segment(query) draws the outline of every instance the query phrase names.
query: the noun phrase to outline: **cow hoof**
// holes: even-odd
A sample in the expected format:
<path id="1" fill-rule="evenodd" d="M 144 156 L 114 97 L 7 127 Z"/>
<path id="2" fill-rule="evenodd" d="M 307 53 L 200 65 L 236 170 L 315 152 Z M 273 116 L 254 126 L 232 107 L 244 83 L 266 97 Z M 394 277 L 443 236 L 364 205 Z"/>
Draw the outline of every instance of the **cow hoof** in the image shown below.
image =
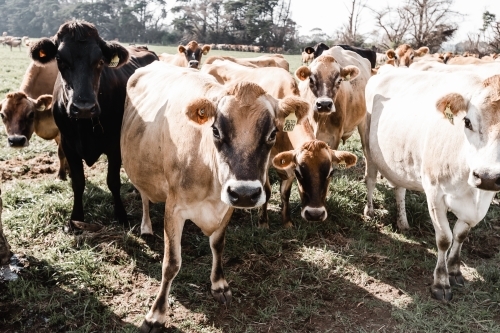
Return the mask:
<path id="1" fill-rule="evenodd" d="M 67 180 L 66 173 L 64 172 L 59 172 L 57 178 L 62 181 L 66 181 Z"/>
<path id="2" fill-rule="evenodd" d="M 283 228 L 288 229 L 292 229 L 293 227 L 293 225 L 291 221 L 289 221 L 283 224 Z"/>
<path id="3" fill-rule="evenodd" d="M 459 273 L 449 273 L 449 281 L 451 286 L 454 287 L 454 286 L 461 287 L 465 286 L 465 280 L 461 272 L 457 272 Z"/>
<path id="4" fill-rule="evenodd" d="M 211 293 L 215 300 L 222 304 L 224 304 L 228 307 L 231 303 L 232 299 L 232 293 L 229 287 L 225 287 L 224 289 L 219 289 L 215 290 L 211 289 Z"/>
<path id="5" fill-rule="evenodd" d="M 157 322 L 152 324 L 147 322 L 148 321 L 144 320 L 139 330 L 140 333 L 159 333 L 163 332 L 164 326 L 163 324 Z"/>
<path id="6" fill-rule="evenodd" d="M 372 218 L 374 215 L 374 211 L 373 207 L 371 207 L 368 205 L 366 205 L 364 209 L 364 216 L 368 218 Z"/>
<path id="7" fill-rule="evenodd" d="M 431 285 L 431 294 L 433 298 L 444 303 L 447 303 L 452 300 L 453 294 L 452 296 L 452 291 L 450 286 L 433 285 L 432 287 Z"/>

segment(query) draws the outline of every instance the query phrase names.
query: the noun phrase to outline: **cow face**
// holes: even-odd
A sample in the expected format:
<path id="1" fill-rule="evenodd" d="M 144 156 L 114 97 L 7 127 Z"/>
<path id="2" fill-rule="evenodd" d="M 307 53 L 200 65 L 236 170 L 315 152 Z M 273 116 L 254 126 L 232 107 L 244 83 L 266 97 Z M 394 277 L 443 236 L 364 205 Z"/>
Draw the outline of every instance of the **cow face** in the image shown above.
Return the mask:
<path id="1" fill-rule="evenodd" d="M 35 124 L 38 113 L 49 110 L 52 102 L 52 95 L 42 95 L 36 100 L 28 97 L 22 92 L 17 92 L 15 93 L 9 93 L 4 100 L 0 102 L 0 116 L 5 126 L 8 137 L 8 143 L 10 147 L 17 148 L 25 147 L 29 145 L 29 141 L 35 129 Z"/>
<path id="2" fill-rule="evenodd" d="M 334 171 L 334 168 L 340 164 L 343 168 L 349 168 L 355 165 L 357 160 L 356 156 L 348 152 L 338 151 L 330 149 L 326 143 L 318 140 L 314 140 L 306 143 L 300 149 L 279 153 L 273 160 L 273 165 L 276 169 L 285 171 L 288 174 L 292 173 L 296 175 L 302 205 L 301 216 L 308 221 L 322 221 L 326 219 L 327 213 L 325 205 L 329 184 Z"/>
<path id="3" fill-rule="evenodd" d="M 309 87 L 316 99 L 313 105 L 313 110 L 320 113 L 336 112 L 334 103 L 338 92 L 343 81 L 350 81 L 357 77 L 359 73 L 359 69 L 355 66 L 350 65 L 342 68 L 339 63 L 331 56 L 327 55 L 323 55 L 313 61 L 310 67 L 303 66 L 297 69 L 295 74 L 298 79 L 302 81 L 309 80 Z"/>
<path id="4" fill-rule="evenodd" d="M 128 51 L 117 43 L 103 41 L 99 36 L 97 30 L 92 24 L 82 21 L 72 21 L 62 25 L 53 40 L 46 38 L 42 39 L 31 47 L 31 58 L 40 65 L 55 60 L 63 82 L 63 97 L 69 117 L 78 118 L 90 118 L 98 116 L 101 112 L 97 98 L 98 94 L 101 71 L 106 67 L 118 68 L 128 61 Z"/>
<path id="5" fill-rule="evenodd" d="M 326 44 L 322 43 L 319 43 L 312 47 L 307 47 L 303 50 L 308 54 L 313 54 L 314 58 L 315 59 L 319 57 L 323 52 L 329 49 L 329 48 Z"/>
<path id="6" fill-rule="evenodd" d="M 188 66 L 186 67 L 198 69 L 201 62 L 202 55 L 207 55 L 210 50 L 210 45 L 205 45 L 201 49 L 196 41 L 190 41 L 187 46 L 180 45 L 178 48 L 179 53 L 183 54 L 187 61 Z"/>
<path id="7" fill-rule="evenodd" d="M 260 206 L 266 201 L 266 195 L 263 188 L 266 180 L 269 156 L 271 149 L 275 143 L 277 131 L 283 126 L 284 120 L 290 113 L 294 113 L 299 122 L 307 115 L 309 105 L 301 99 L 296 97 L 288 97 L 282 100 L 277 100 L 268 94 L 259 86 L 253 83 L 243 82 L 230 87 L 215 105 L 209 106 L 210 101 L 203 99 L 197 99 L 188 106 L 188 117 L 194 122 L 203 126 L 211 126 L 211 134 L 215 149 L 215 154 L 214 158 L 217 166 L 217 178 L 222 185 L 221 200 L 226 204 L 239 208 L 247 208 Z M 213 123 L 211 119 L 213 114 Z"/>
<path id="8" fill-rule="evenodd" d="M 444 96 L 438 100 L 436 105 L 437 109 L 446 118 L 450 119 L 446 126 L 462 126 L 467 139 L 466 154 L 466 158 L 469 170 L 468 184 L 483 190 L 494 191 L 500 191 L 500 75 L 496 75 L 486 79 L 483 83 L 483 88 L 478 93 L 474 94 L 470 100 L 459 94 L 452 93 Z"/>
<path id="9" fill-rule="evenodd" d="M 396 50 L 390 49 L 386 51 L 387 59 L 388 57 L 387 63 L 392 65 L 396 67 L 409 67 L 413 63 L 414 57 L 421 57 L 429 52 L 429 47 L 422 47 L 415 51 L 409 44 L 403 44 L 397 47 Z"/>

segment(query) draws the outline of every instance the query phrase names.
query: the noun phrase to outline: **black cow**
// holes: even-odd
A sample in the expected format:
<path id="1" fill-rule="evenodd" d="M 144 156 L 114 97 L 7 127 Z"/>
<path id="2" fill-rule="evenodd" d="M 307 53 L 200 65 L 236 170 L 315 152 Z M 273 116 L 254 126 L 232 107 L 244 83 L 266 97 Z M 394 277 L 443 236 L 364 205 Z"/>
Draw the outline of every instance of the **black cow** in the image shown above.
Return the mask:
<path id="1" fill-rule="evenodd" d="M 375 68 L 376 64 L 376 53 L 372 50 L 351 46 L 349 45 L 340 44 L 335 46 L 339 46 L 346 50 L 352 51 L 356 53 L 370 61 L 371 68 Z M 323 43 L 319 43 L 311 47 L 307 47 L 303 50 L 309 54 L 314 53 L 314 58 L 318 57 L 325 51 L 329 49 L 327 45 Z"/>
<path id="2" fill-rule="evenodd" d="M 68 224 L 69 230 L 73 227 L 85 228 L 90 226 L 83 223 L 84 215 L 82 198 L 85 185 L 85 181 L 82 158 L 89 167 L 94 164 L 101 154 L 107 154 L 108 161 L 107 184 L 113 196 L 115 217 L 122 223 L 127 223 L 127 215 L 120 197 L 120 170 L 121 164 L 120 141 L 120 133 L 123 115 L 127 80 L 135 71 L 159 58 L 152 52 L 133 48 L 129 57 L 129 51 L 117 43 L 103 41 L 93 24 L 83 21 L 72 21 L 62 24 L 53 39 L 43 38 L 32 46 L 30 52 L 32 59 L 39 64 L 44 64 L 56 59 L 59 72 L 54 88 L 53 97 L 53 116 L 61 135 L 61 144 L 69 165 L 72 177 L 72 186 L 74 194 L 74 202 L 70 220 Z"/>

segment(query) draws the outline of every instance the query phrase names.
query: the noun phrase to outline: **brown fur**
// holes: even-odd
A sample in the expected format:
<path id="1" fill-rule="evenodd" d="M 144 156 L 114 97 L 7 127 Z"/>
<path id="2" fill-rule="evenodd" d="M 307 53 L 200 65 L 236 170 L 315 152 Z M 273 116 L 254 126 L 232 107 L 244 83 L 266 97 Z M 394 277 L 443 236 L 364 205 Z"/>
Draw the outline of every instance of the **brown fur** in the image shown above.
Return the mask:
<path id="1" fill-rule="evenodd" d="M 337 164 L 338 164 L 342 161 L 346 163 L 346 167 L 349 168 L 353 166 L 357 163 L 357 157 L 349 152 L 333 150 L 331 151 L 332 155 L 332 160 Z"/>
<path id="2" fill-rule="evenodd" d="M 444 114 L 445 110 L 449 105 L 451 111 L 455 115 L 460 111 L 467 110 L 468 104 L 466 100 L 464 99 L 462 95 L 455 93 L 450 93 L 440 98 L 436 103 L 436 107 L 438 111 Z"/>
<path id="3" fill-rule="evenodd" d="M 227 95 L 233 95 L 237 101 L 241 102 L 243 106 L 244 105 L 251 105 L 257 98 L 266 93 L 259 85 L 249 82 L 240 82 L 228 87 L 226 91 Z"/>
<path id="4" fill-rule="evenodd" d="M 490 98 L 491 102 L 496 102 L 500 101 L 500 75 L 495 75 L 490 77 L 483 81 L 483 85 L 486 89 L 486 87 L 491 87 L 492 89 L 492 93 L 490 94 Z"/>
<path id="5" fill-rule="evenodd" d="M 295 73 L 296 77 L 302 81 L 306 80 L 311 74 L 311 70 L 306 66 L 302 66 L 298 68 Z"/>
<path id="6" fill-rule="evenodd" d="M 189 103 L 186 107 L 186 114 L 189 119 L 200 125 L 202 125 L 215 116 L 216 112 L 216 108 L 212 102 L 205 98 L 198 98 Z"/>

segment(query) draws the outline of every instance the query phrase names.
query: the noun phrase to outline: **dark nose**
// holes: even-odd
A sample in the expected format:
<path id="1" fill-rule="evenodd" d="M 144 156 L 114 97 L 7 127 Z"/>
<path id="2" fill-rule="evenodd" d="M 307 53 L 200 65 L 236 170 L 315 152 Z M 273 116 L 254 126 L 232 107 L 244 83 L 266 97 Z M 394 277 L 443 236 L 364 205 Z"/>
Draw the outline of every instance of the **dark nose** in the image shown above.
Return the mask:
<path id="1" fill-rule="evenodd" d="M 307 221 L 323 221 L 325 218 L 326 211 L 325 210 L 315 209 L 309 210 L 311 209 L 305 209 L 304 214 L 305 217 Z"/>
<path id="2" fill-rule="evenodd" d="M 91 102 L 85 103 L 72 102 L 70 109 L 70 114 L 72 117 L 79 118 L 91 118 L 98 115 L 98 109 L 96 103 Z"/>
<path id="3" fill-rule="evenodd" d="M 329 112 L 331 111 L 333 106 L 333 102 L 332 99 L 318 99 L 316 102 L 316 108 L 318 112 Z"/>
<path id="4" fill-rule="evenodd" d="M 196 60 L 192 60 L 190 61 L 189 62 L 189 67 L 192 68 L 198 68 L 199 62 Z"/>
<path id="5" fill-rule="evenodd" d="M 255 187 L 245 186 L 231 187 L 229 185 L 227 189 L 228 193 L 229 199 L 234 206 L 241 207 L 254 207 L 261 197 L 262 189 L 261 187 Z"/>
<path id="6" fill-rule="evenodd" d="M 8 142 L 10 147 L 24 147 L 27 141 L 27 139 L 25 136 L 21 136 L 15 135 L 17 136 L 9 136 L 8 138 Z"/>
<path id="7" fill-rule="evenodd" d="M 500 175 L 496 174 L 492 174 L 479 172 L 474 171 L 472 174 L 474 179 L 474 182 L 477 188 L 484 190 L 493 191 L 499 191 L 500 189 Z"/>

